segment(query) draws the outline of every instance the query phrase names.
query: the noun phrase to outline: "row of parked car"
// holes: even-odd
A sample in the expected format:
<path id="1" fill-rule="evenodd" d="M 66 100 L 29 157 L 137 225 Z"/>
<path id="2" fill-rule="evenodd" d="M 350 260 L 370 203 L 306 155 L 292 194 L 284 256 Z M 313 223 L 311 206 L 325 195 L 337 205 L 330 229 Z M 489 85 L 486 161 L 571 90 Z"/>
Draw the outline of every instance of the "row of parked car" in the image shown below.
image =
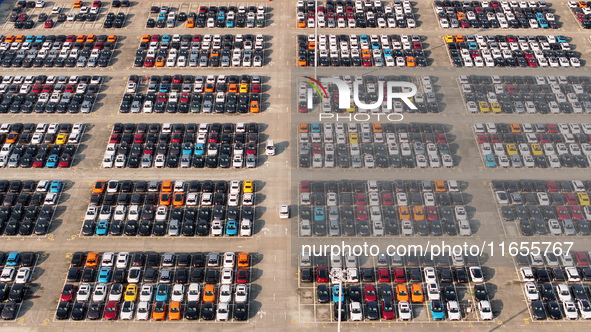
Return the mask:
<path id="1" fill-rule="evenodd" d="M 491 113 L 496 114 L 505 113 L 532 114 L 536 113 L 549 114 L 591 113 L 591 83 L 587 77 L 567 76 L 502 76 L 472 76 L 459 76 L 460 87 L 466 102 L 468 113 Z"/>
<path id="2" fill-rule="evenodd" d="M 439 236 L 445 234 L 471 236 L 471 229 L 466 210 L 464 206 L 465 201 L 456 181 L 435 181 L 411 182 L 399 181 L 393 186 L 391 182 L 368 181 L 369 192 L 365 192 L 363 182 L 328 182 L 325 190 L 323 182 L 301 181 L 300 186 L 300 236 L 353 236 L 357 235 L 364 236 L 406 235 Z M 454 190 L 449 193 L 447 186 Z M 418 191 L 422 186 L 423 194 Z M 395 188 L 396 194 L 391 190 Z"/>
<path id="3" fill-rule="evenodd" d="M 102 76 L 96 75 L 91 76 L 87 75 L 80 76 L 76 75 L 70 76 L 56 76 L 52 75 L 24 76 L 5 76 L 1 78 L 0 89 L 0 113 L 88 113 L 92 111 L 96 97 L 100 91 L 102 82 Z"/>
<path id="4" fill-rule="evenodd" d="M 265 19 L 266 7 L 261 5 L 257 6 L 236 6 L 233 5 L 229 6 L 199 6 L 198 12 L 191 12 L 187 13 L 183 12 L 178 13 L 173 9 L 168 6 L 152 6 L 150 10 L 150 14 L 158 14 L 155 18 L 150 15 L 146 23 L 146 28 L 174 28 L 178 23 L 182 24 L 184 22 L 186 28 L 245 28 L 265 27 L 266 22 Z"/>
<path id="5" fill-rule="evenodd" d="M 251 259 L 247 252 L 205 253 L 106 252 L 102 253 L 95 252 L 85 253 L 78 252 L 73 255 L 71 264 L 56 312 L 56 319 L 89 320 L 147 320 L 160 321 L 185 319 L 190 320 L 212 320 L 223 321 L 248 319 L 249 290 Z"/>
<path id="6" fill-rule="evenodd" d="M 582 282 L 591 280 L 591 268 L 589 268 L 588 252 L 579 251 L 571 253 L 564 254 L 557 257 L 554 253 L 550 252 L 545 255 L 517 255 L 515 264 L 520 267 L 519 272 L 522 281 L 524 281 L 523 290 L 532 318 L 536 320 L 545 320 L 549 318 L 553 320 L 564 319 L 568 320 L 591 319 L 590 291 L 587 284 Z"/>
<path id="7" fill-rule="evenodd" d="M 250 34 L 224 35 L 215 34 L 197 35 L 143 35 L 134 62 L 134 67 L 244 67 L 261 67 L 263 63 L 265 44 L 264 36 L 260 34 L 254 35 Z"/>
<path id="8" fill-rule="evenodd" d="M 85 236 L 125 235 L 130 236 L 140 235 L 145 236 L 196 236 L 251 236 L 253 223 L 255 219 L 255 195 L 254 184 L 252 180 L 238 181 L 175 181 L 123 181 L 111 180 L 107 182 L 102 180 L 96 182 L 84 219 L 81 233 Z"/>
<path id="9" fill-rule="evenodd" d="M 438 1 L 434 2 L 434 8 L 439 20 L 439 24 L 441 28 L 479 28 L 486 29 L 490 28 L 497 29 L 501 28 L 520 29 L 558 29 L 560 26 L 553 12 L 547 5 L 545 1 L 531 1 L 527 2 L 523 1 L 494 1 L 490 2 L 486 1 L 473 1 L 461 2 L 449 1 Z"/>
<path id="10" fill-rule="evenodd" d="M 417 25 L 415 19 L 411 2 L 406 0 L 395 0 L 392 5 L 388 3 L 380 1 L 345 1 L 337 1 L 329 0 L 324 4 L 320 3 L 317 9 L 314 0 L 299 0 L 296 5 L 297 11 L 297 24 L 298 28 L 314 28 L 316 25 L 320 28 L 415 28 Z M 318 18 L 315 17 L 317 12 Z"/>
<path id="11" fill-rule="evenodd" d="M 120 107 L 120 112 L 125 113 L 150 113 L 154 112 L 159 113 L 196 113 L 200 112 L 209 113 L 260 113 L 260 107 L 262 86 L 260 76 L 256 75 L 251 76 L 247 75 L 238 76 L 234 75 L 210 75 L 206 76 L 176 75 L 151 76 L 147 83 L 147 93 L 139 92 L 141 80 L 138 76 L 133 75 L 129 78 Z"/>
<path id="12" fill-rule="evenodd" d="M 318 42 L 315 35 L 298 35 L 298 66 L 315 66 L 315 52 L 318 52 L 318 66 L 360 66 L 369 67 L 373 66 L 380 67 L 404 67 L 427 66 L 420 35 L 359 35 L 352 34 L 348 35 L 318 35 Z"/>
<path id="13" fill-rule="evenodd" d="M 551 67 L 555 68 L 562 67 L 580 67 L 579 53 L 573 51 L 570 44 L 565 36 L 541 35 L 536 36 L 532 35 L 527 36 L 521 35 L 485 35 L 446 35 L 444 39 L 453 65 L 457 67 L 498 67 Z"/>
<path id="14" fill-rule="evenodd" d="M 537 180 L 505 181 L 493 180 L 492 184 L 496 200 L 500 207 L 504 221 L 519 221 L 519 226 L 523 235 L 527 236 L 540 235 L 551 235 L 555 236 L 568 235 L 590 235 L 589 222 L 591 218 L 591 210 L 588 183 L 579 180 L 569 181 Z"/>
<path id="15" fill-rule="evenodd" d="M 77 150 L 79 144 L 84 133 L 84 125 L 81 123 L 70 124 L 46 123 L 41 123 L 37 124 L 31 123 L 24 124 L 20 123 L 4 123 L 0 125 L 0 142 L 4 143 L 0 149 L 0 167 L 17 168 L 17 167 L 30 168 L 66 168 L 71 166 L 72 160 Z"/>
<path id="16" fill-rule="evenodd" d="M 22 181 L 10 181 L 2 180 L 0 184 L 2 207 L 0 207 L 0 221 L 3 235 L 12 236 L 18 235 L 25 236 L 33 234 L 38 235 L 46 235 L 54 215 L 54 206 L 58 204 L 61 192 L 63 188 L 63 182 L 59 180 Z"/>
<path id="17" fill-rule="evenodd" d="M 222 124 L 218 123 L 185 124 L 122 124 L 118 123 L 114 127 L 102 163 L 102 168 L 139 168 L 164 168 L 187 167 L 228 168 L 255 168 L 257 159 L 259 138 L 259 126 L 255 123 Z"/>
<path id="18" fill-rule="evenodd" d="M 300 167 L 311 166 L 315 168 L 327 167 L 356 168 L 364 167 L 373 168 L 401 167 L 412 168 L 416 167 L 427 168 L 453 167 L 453 161 L 445 132 L 440 132 L 430 124 L 422 124 L 429 132 L 418 132 L 414 133 L 402 132 L 401 128 L 397 129 L 396 125 L 384 126 L 380 123 L 348 123 L 346 127 L 344 123 L 335 123 L 325 122 L 322 126 L 318 123 L 300 123 L 298 127 L 299 137 Z"/>
<path id="19" fill-rule="evenodd" d="M 475 124 L 475 130 L 481 153 L 486 167 L 491 168 L 501 167 L 506 168 L 511 167 L 515 168 L 528 167 L 550 168 L 572 167 L 587 168 L 591 162 L 591 134 L 583 133 L 583 126 L 577 123 L 544 124 L 518 123 L 507 124 L 503 123 L 486 123 L 486 129 L 484 124 Z"/>
<path id="20" fill-rule="evenodd" d="M 576 19 L 579 23 L 582 28 L 587 29 L 591 29 L 591 13 L 590 6 L 584 1 L 568 1 L 568 6 L 571 10 Z"/>
<path id="21" fill-rule="evenodd" d="M 16 319 L 22 303 L 25 299 L 28 289 L 28 285 L 31 281 L 33 273 L 37 264 L 38 254 L 33 252 L 23 252 L 13 251 L 5 254 L 0 252 L 0 266 L 4 266 L 0 275 L 0 300 L 4 303 L 0 312 L 0 317 L 4 320 L 14 320 Z"/>

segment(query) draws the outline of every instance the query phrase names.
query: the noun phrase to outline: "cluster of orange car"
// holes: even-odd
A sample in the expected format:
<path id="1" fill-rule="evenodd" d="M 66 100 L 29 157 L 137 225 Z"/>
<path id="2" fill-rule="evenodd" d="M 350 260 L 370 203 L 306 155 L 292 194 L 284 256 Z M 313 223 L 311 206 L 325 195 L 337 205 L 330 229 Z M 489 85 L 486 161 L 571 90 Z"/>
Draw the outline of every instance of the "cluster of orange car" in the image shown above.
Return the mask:
<path id="1" fill-rule="evenodd" d="M 424 302 L 424 295 L 422 285 L 417 283 L 411 285 L 410 294 L 406 284 L 402 283 L 396 285 L 396 296 L 398 301 L 404 301 L 408 302 L 410 301 L 414 303 L 420 303 Z"/>

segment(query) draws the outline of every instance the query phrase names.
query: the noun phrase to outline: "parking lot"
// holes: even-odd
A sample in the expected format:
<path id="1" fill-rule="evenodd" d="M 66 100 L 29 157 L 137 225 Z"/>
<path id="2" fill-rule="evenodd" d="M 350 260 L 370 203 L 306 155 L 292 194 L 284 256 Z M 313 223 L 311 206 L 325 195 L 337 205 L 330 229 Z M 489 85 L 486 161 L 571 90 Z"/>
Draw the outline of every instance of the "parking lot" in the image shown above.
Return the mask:
<path id="1" fill-rule="evenodd" d="M 173 321 L 177 320 L 228 321 L 241 322 L 250 319 L 249 305 L 252 268 L 250 254 L 245 252 L 203 253 L 109 252 L 78 252 L 73 255 L 54 319 L 74 321 L 86 320 Z"/>
<path id="2" fill-rule="evenodd" d="M 252 180 L 217 181 L 145 181 L 122 181 L 114 180 L 104 181 L 100 180 L 95 183 L 89 206 L 86 211 L 81 231 L 81 236 L 119 236 L 124 234 L 128 236 L 156 236 L 183 237 L 201 236 L 224 237 L 248 237 L 252 236 L 256 215 L 256 191 Z"/>
<path id="3" fill-rule="evenodd" d="M 10 251 L 12 252 L 1 253 L 0 267 L 3 269 L 0 275 L 0 294 L 3 302 L 0 317 L 5 321 L 15 321 L 19 316 L 24 301 L 30 300 L 33 293 L 38 289 L 37 285 L 33 283 L 38 279 L 39 275 L 35 270 L 40 259 L 45 260 L 47 253 L 26 252 Z"/>
<path id="4" fill-rule="evenodd" d="M 262 28 L 266 26 L 266 19 L 267 5 L 237 5 L 230 3 L 226 5 L 217 3 L 208 5 L 196 3 L 171 3 L 163 2 L 161 3 L 152 3 L 146 23 L 146 28 L 173 28 L 177 27 L 194 28 Z"/>
<path id="5" fill-rule="evenodd" d="M 358 2 L 345 4 L 331 1 L 323 2 L 318 2 L 318 10 L 315 9 L 315 1 L 307 0 L 299 0 L 296 5 L 297 28 L 313 28 L 317 25 L 318 28 L 347 28 L 351 29 L 358 28 L 417 28 L 417 23 L 414 16 L 414 10 L 410 1 L 386 1 L 377 3 L 373 2 Z M 315 19 L 315 12 L 318 12 L 318 19 Z"/>
<path id="6" fill-rule="evenodd" d="M 263 88 L 261 77 L 257 75 L 228 75 L 206 75 L 153 75 L 145 80 L 135 75 L 129 78 L 120 108 L 120 113 L 153 113 L 200 113 L 259 113 Z"/>
<path id="7" fill-rule="evenodd" d="M 541 1 L 531 1 L 527 2 L 507 1 L 493 4 L 489 3 L 453 3 L 450 1 L 434 1 L 433 5 L 440 27 L 444 29 L 451 28 L 479 28 L 486 29 L 490 28 L 499 29 L 557 29 L 561 27 L 561 24 L 555 16 L 551 4 Z"/>
<path id="8" fill-rule="evenodd" d="M 559 321 L 583 321 L 591 318 L 591 309 L 588 294 L 591 277 L 588 254 L 584 251 L 577 251 L 567 255 L 557 255 L 551 251 L 543 257 L 538 254 L 525 255 L 523 254 L 516 256 L 515 261 L 516 270 L 522 282 L 522 291 L 528 306 L 530 317 L 533 322 L 543 322 L 548 320 Z"/>
<path id="9" fill-rule="evenodd" d="M 579 180 L 568 181 L 536 180 L 507 181 L 493 180 L 491 184 L 503 222 L 515 222 L 523 236 L 566 236 L 570 237 L 578 235 L 583 236 L 591 235 L 589 224 L 591 217 L 591 210 L 588 191 L 590 191 L 589 184 Z"/>
<path id="10" fill-rule="evenodd" d="M 591 22 L 589 20 L 591 13 L 586 3 L 582 2 L 572 1 L 568 1 L 567 5 L 581 28 L 586 29 L 591 29 Z"/>
<path id="11" fill-rule="evenodd" d="M 363 122 L 359 124 L 355 123 L 335 123 L 325 122 L 321 125 L 317 123 L 300 123 L 298 127 L 299 143 L 299 167 L 326 168 L 377 168 L 452 168 L 454 164 L 445 129 L 443 125 L 439 124 L 432 125 L 427 123 L 396 124 L 388 123 L 384 124 Z"/>
<path id="12" fill-rule="evenodd" d="M 437 321 L 478 321 L 495 319 L 490 309 L 490 299 L 487 288 L 493 286 L 487 283 L 486 272 L 493 271 L 481 265 L 477 256 L 445 256 L 436 261 L 425 259 L 430 255 L 420 256 L 409 255 L 404 259 L 396 255 L 389 257 L 383 253 L 375 258 L 360 262 L 356 256 L 330 256 L 330 267 L 327 256 L 316 257 L 300 256 L 300 274 L 299 287 L 301 294 L 299 306 L 300 312 L 310 312 L 317 322 L 333 322 L 338 320 L 339 288 L 341 284 L 337 281 L 342 277 L 343 287 L 341 319 L 345 321 L 378 322 L 404 322 L 423 323 Z"/>
<path id="13" fill-rule="evenodd" d="M 304 181 L 300 182 L 299 220 L 300 236 L 358 237 L 409 236 L 471 236 L 472 232 L 465 204 L 469 203 L 460 191 L 463 184 L 453 180 L 447 181 L 380 181 L 370 180 L 366 182 L 343 180 L 339 182 Z"/>

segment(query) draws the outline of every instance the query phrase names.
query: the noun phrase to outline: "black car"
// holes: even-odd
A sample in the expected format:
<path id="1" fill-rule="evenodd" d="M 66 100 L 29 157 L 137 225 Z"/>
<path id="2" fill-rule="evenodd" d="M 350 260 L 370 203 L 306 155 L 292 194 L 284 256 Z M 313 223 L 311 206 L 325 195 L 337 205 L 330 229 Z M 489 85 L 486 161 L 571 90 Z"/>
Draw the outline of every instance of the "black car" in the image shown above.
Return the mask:
<path id="1" fill-rule="evenodd" d="M 85 303 L 78 302 L 77 301 L 72 308 L 71 313 L 71 319 L 74 320 L 82 320 L 86 318 L 86 308 Z"/>
<path id="2" fill-rule="evenodd" d="M 215 303 L 209 302 L 203 305 L 201 312 L 201 316 L 203 319 L 204 320 L 213 320 L 215 317 L 216 312 L 214 304 Z"/>
<path id="3" fill-rule="evenodd" d="M 247 314 L 248 314 L 247 304 L 243 302 L 239 302 L 241 303 L 236 303 L 234 307 L 234 319 L 239 321 L 243 321 L 247 319 L 248 318 Z"/>
<path id="4" fill-rule="evenodd" d="M 10 301 L 13 301 L 19 303 L 23 301 L 27 287 L 23 284 L 15 284 L 17 283 L 13 284 L 8 297 Z"/>
<path id="5" fill-rule="evenodd" d="M 348 306 L 344 303 L 342 303 L 341 306 L 341 311 L 340 320 L 342 321 L 346 321 L 347 319 L 347 312 L 346 307 Z M 333 309 L 334 315 L 334 320 L 337 321 L 339 320 L 339 303 L 337 302 L 338 303 L 334 303 L 334 311 Z"/>
<path id="6" fill-rule="evenodd" d="M 554 320 L 558 320 L 563 318 L 563 315 L 559 305 L 558 302 L 554 301 L 550 301 L 549 303 L 548 301 L 548 314 L 550 318 Z M 533 307 L 533 303 L 532 301 L 532 305 Z"/>
<path id="7" fill-rule="evenodd" d="M 311 268 L 303 268 L 305 269 L 301 269 L 300 278 L 301 282 L 307 282 L 305 283 L 312 282 L 313 280 L 313 276 L 314 278 L 313 271 Z"/>
<path id="8" fill-rule="evenodd" d="M 557 299 L 556 298 L 552 284 L 546 283 L 545 283 L 541 285 L 539 290 L 541 297 L 544 301 L 554 301 Z"/>
<path id="9" fill-rule="evenodd" d="M 318 285 L 317 288 L 317 294 L 318 302 L 321 303 L 326 303 L 330 302 L 330 293 L 328 287 L 325 285 Z"/>
<path id="10" fill-rule="evenodd" d="M 84 282 L 93 282 L 94 280 L 95 270 L 91 268 L 85 268 L 82 273 L 82 278 L 80 279 Z"/>
<path id="11" fill-rule="evenodd" d="M 488 296 L 487 291 L 485 285 L 481 284 L 477 285 L 476 284 L 474 288 L 474 292 L 475 298 L 479 301 L 481 301 L 488 300 Z"/>
<path id="12" fill-rule="evenodd" d="M 58 304 L 58 305 L 55 316 L 57 320 L 64 320 L 69 318 L 70 310 L 70 303 L 68 302 L 63 301 Z"/>
<path id="13" fill-rule="evenodd" d="M 195 301 L 191 301 L 186 304 L 184 317 L 189 320 L 195 320 L 199 318 L 199 303 Z"/>
<path id="14" fill-rule="evenodd" d="M 3 310 L 2 308 L 1 315 L 2 319 L 7 320 L 12 320 L 16 319 L 16 317 L 18 310 L 18 305 L 17 303 L 13 301 L 9 301 L 9 302 L 4 303 Z"/>
<path id="15" fill-rule="evenodd" d="M 103 311 L 101 302 L 91 302 L 89 305 L 87 315 L 87 319 L 92 320 L 97 320 L 101 318 L 102 311 Z"/>
<path id="16" fill-rule="evenodd" d="M 459 283 L 468 283 L 468 279 L 466 271 L 464 268 L 457 268 L 455 272 L 456 272 L 456 281 Z"/>
<path id="17" fill-rule="evenodd" d="M 366 303 L 367 307 L 366 315 L 369 320 L 378 320 L 380 317 L 379 312 L 378 305 L 376 301 L 371 301 Z"/>

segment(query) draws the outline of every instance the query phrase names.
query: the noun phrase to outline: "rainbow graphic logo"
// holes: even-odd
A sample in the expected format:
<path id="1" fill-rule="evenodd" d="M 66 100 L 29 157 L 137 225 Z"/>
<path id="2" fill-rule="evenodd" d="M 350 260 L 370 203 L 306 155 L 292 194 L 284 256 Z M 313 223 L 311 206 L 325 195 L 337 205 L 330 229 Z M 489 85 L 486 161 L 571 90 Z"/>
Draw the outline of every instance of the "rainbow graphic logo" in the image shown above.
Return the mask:
<path id="1" fill-rule="evenodd" d="M 328 95 L 326 90 L 322 84 L 317 80 L 309 76 L 304 76 L 304 77 L 309 80 L 304 82 L 311 86 L 314 90 L 316 90 L 322 101 L 322 98 L 328 98 Z M 308 90 L 307 107 L 310 110 L 314 109 L 313 108 L 313 101 L 312 90 Z"/>

